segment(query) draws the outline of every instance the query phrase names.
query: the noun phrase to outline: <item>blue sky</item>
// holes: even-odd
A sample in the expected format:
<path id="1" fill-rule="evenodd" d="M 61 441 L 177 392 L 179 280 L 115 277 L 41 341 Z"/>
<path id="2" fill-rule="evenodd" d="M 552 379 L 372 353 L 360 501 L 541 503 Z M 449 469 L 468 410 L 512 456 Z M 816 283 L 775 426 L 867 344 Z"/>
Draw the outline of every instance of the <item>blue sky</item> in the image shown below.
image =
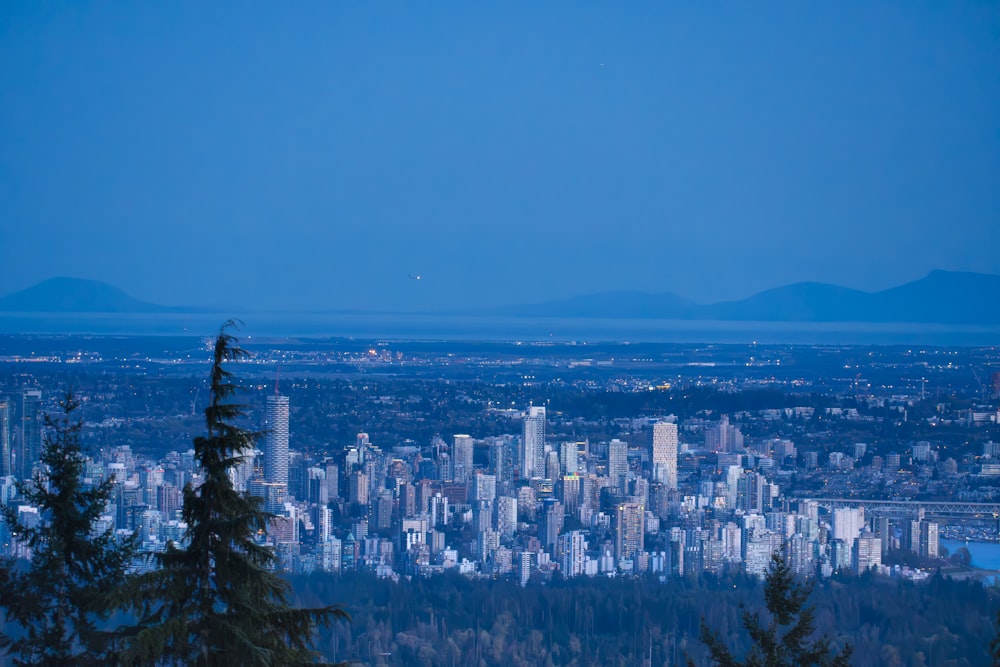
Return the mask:
<path id="1" fill-rule="evenodd" d="M 427 308 L 516 303 L 619 289 L 672 292 L 703 301 L 740 297 L 792 281 L 815 280 L 864 289 L 888 288 L 938 269 L 1000 272 L 1000 4 L 987 2 L 667 3 L 77 3 L 7 2 L 0 10 L 0 294 L 61 274 L 106 280 L 145 300 L 168 304 L 237 304 L 261 307 Z"/>

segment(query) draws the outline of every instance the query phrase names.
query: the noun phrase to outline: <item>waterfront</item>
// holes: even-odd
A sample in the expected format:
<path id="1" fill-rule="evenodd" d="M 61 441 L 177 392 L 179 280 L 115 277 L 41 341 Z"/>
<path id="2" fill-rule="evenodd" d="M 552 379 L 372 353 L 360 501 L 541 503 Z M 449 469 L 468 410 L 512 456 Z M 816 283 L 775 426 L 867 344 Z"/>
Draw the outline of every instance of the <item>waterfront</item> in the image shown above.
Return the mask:
<path id="1" fill-rule="evenodd" d="M 276 313 L 272 312 L 220 313 L 189 313 L 123 314 L 67 313 L 0 313 L 0 333 L 17 334 L 161 335 L 210 335 L 223 321 L 235 316 L 246 323 L 245 335 L 275 337 L 340 337 L 369 339 L 529 341 L 594 341 L 738 344 L 805 344 L 979 346 L 992 344 L 1000 335 L 999 326 L 839 322 L 769 322 L 639 319 L 547 318 L 405 313 Z"/>
<path id="2" fill-rule="evenodd" d="M 1000 570 L 1000 543 L 990 542 L 977 542 L 971 541 L 967 542 L 955 540 L 941 539 L 940 546 L 947 548 L 949 555 L 955 554 L 960 548 L 965 547 L 969 550 L 972 559 L 971 563 L 973 567 L 984 570 Z"/>

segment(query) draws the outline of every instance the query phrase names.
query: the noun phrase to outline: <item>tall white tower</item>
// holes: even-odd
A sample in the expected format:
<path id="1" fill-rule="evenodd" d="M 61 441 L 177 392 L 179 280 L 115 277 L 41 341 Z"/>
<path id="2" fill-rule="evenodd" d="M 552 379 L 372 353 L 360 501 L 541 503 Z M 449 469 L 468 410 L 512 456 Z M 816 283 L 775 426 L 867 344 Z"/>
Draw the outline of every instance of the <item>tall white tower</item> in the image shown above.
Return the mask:
<path id="1" fill-rule="evenodd" d="M 545 464 L 544 457 L 546 410 L 543 406 L 530 406 L 528 415 L 524 420 L 524 429 L 522 447 L 522 463 L 521 478 L 528 479 L 545 477 Z"/>
<path id="2" fill-rule="evenodd" d="M 849 545 L 853 545 L 854 540 L 860 535 L 865 526 L 864 510 L 861 506 L 857 508 L 851 508 L 837 509 L 833 511 L 832 522 L 833 539 L 838 539 L 842 540 Z"/>
<path id="3" fill-rule="evenodd" d="M 452 480 L 458 483 L 463 483 L 472 477 L 474 445 L 474 441 L 471 436 L 457 433 L 454 437 L 453 458 L 452 456 L 453 473 Z"/>
<path id="4" fill-rule="evenodd" d="M 677 469 L 678 431 L 676 423 L 658 422 L 653 425 L 652 446 L 653 479 L 666 485 L 668 489 L 677 490 Z"/>
<path id="5" fill-rule="evenodd" d="M 563 474 L 576 474 L 578 470 L 578 443 L 574 442 L 563 442 L 560 446 L 560 453 L 561 465 Z"/>
<path id="6" fill-rule="evenodd" d="M 629 469 L 627 454 L 627 442 L 619 439 L 612 439 L 608 446 L 608 474 L 612 486 L 618 489 L 624 495 L 626 486 L 626 481 Z"/>
<path id="7" fill-rule="evenodd" d="M 584 574 L 585 568 L 587 544 L 582 531 L 577 530 L 560 535 L 558 539 L 560 544 L 559 552 L 562 560 L 562 571 L 567 578 Z"/>
<path id="8" fill-rule="evenodd" d="M 289 443 L 289 398 L 275 393 L 267 397 L 266 405 L 265 470 L 265 482 L 288 485 Z"/>
<path id="9" fill-rule="evenodd" d="M 0 400 L 0 476 L 5 477 L 14 473 L 12 462 L 12 453 L 10 447 L 10 403 L 5 400 Z"/>

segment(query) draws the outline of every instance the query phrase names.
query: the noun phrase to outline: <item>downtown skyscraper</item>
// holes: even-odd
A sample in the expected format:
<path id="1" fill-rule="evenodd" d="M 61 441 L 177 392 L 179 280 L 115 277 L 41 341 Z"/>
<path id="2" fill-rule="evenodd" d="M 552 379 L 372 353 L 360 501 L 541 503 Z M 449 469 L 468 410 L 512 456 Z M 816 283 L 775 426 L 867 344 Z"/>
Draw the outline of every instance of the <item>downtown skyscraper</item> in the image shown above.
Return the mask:
<path id="1" fill-rule="evenodd" d="M 458 434 L 454 436 L 454 443 L 452 461 L 453 471 L 452 480 L 458 483 L 464 483 L 471 478 L 473 469 L 474 440 L 470 435 Z"/>
<path id="2" fill-rule="evenodd" d="M 539 406 L 530 406 L 528 415 L 524 420 L 523 431 L 521 465 L 520 477 L 524 479 L 541 478 L 545 476 L 545 462 L 544 457 L 546 413 L 545 407 Z"/>
<path id="3" fill-rule="evenodd" d="M 265 481 L 269 483 L 284 484 L 287 488 L 288 480 L 289 458 L 289 397 L 277 394 L 267 396 L 265 419 L 265 462 L 264 469 Z"/>
<path id="4" fill-rule="evenodd" d="M 615 555 L 618 560 L 631 559 L 637 554 L 642 552 L 644 548 L 644 515 L 645 507 L 638 503 L 622 503 L 617 507 L 616 518 L 616 551 Z"/>
<path id="5" fill-rule="evenodd" d="M 5 477 L 13 474 L 12 452 L 10 446 L 10 404 L 8 400 L 4 399 L 0 401 L 0 476 Z"/>
<path id="6" fill-rule="evenodd" d="M 652 459 L 653 481 L 664 483 L 669 490 L 677 490 L 677 471 L 678 433 L 677 424 L 668 422 L 658 422 L 653 425 L 652 436 Z"/>
<path id="7" fill-rule="evenodd" d="M 611 440 L 608 446 L 608 475 L 612 486 L 624 496 L 629 469 L 627 454 L 627 442 L 616 438 Z"/>
<path id="8" fill-rule="evenodd" d="M 17 452 L 17 458 L 15 465 L 17 476 L 23 481 L 29 479 L 34 465 L 40 457 L 42 448 L 42 413 L 41 408 L 42 394 L 40 390 L 34 389 L 25 389 L 22 395 L 22 417 L 20 446 Z"/>

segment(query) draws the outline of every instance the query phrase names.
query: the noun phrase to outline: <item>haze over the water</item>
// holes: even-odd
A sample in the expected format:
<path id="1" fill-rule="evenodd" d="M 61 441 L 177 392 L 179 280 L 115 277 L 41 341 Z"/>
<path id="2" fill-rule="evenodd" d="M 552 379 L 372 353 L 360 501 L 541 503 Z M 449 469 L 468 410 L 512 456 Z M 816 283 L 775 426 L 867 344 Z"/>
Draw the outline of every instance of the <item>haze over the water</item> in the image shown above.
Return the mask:
<path id="1" fill-rule="evenodd" d="M 701 301 L 743 297 L 759 290 L 806 279 L 875 291 L 942 269 L 1000 273 L 1000 5 L 993 3 L 734 3 L 723 5 L 651 3 L 641 5 L 430 3 L 180 3 L 176 4 L 3 3 L 0 19 L 0 295 L 60 274 L 108 281 L 145 300 L 165 304 L 242 304 L 265 308 L 428 309 L 518 303 L 613 290 L 671 291 Z"/>

